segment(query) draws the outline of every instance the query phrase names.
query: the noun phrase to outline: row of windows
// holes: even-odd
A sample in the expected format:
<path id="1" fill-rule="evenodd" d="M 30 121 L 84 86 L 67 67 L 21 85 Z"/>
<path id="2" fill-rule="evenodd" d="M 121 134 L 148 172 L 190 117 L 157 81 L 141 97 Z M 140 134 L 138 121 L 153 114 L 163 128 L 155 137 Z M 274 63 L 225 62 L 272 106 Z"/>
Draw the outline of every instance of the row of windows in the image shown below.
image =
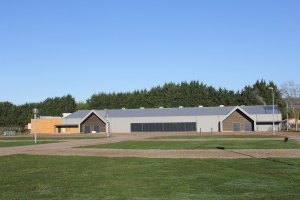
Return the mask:
<path id="1" fill-rule="evenodd" d="M 131 123 L 131 132 L 187 132 L 196 131 L 196 122 L 182 122 L 178 123 Z"/>

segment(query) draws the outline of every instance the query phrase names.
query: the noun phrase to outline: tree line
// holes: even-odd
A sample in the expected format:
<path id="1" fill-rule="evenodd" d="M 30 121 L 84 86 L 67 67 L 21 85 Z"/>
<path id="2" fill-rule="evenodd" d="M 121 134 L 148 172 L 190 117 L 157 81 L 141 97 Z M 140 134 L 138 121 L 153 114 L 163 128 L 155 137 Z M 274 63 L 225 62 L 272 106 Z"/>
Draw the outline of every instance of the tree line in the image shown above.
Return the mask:
<path id="1" fill-rule="evenodd" d="M 142 107 L 147 108 L 155 108 L 162 107 L 169 108 L 181 106 L 186 107 L 197 107 L 201 105 L 205 107 L 210 107 L 222 105 L 227 106 L 231 106 L 244 105 L 248 106 L 255 105 L 272 105 L 272 92 L 269 87 L 273 88 L 275 104 L 278 105 L 284 113 L 285 103 L 281 97 L 281 94 L 276 85 L 271 80 L 268 84 L 265 80 L 259 80 L 251 86 L 245 86 L 243 90 L 235 92 L 224 88 L 219 88 L 217 89 L 211 86 L 206 85 L 198 81 L 182 82 L 178 84 L 172 83 L 167 83 L 162 86 L 153 87 L 149 90 L 136 90 L 132 92 L 120 93 L 103 93 L 93 94 L 87 101 L 85 105 L 87 109 L 119 109 L 124 108 L 133 109 Z"/>
<path id="2" fill-rule="evenodd" d="M 8 102 L 0 102 L 0 127 L 11 127 L 16 126 L 21 127 L 28 123 L 33 118 L 32 109 L 39 108 L 38 116 L 62 116 L 62 113 L 71 113 L 78 110 L 103 109 L 119 109 L 123 108 L 132 109 L 136 109 L 141 107 L 148 108 L 156 108 L 160 107 L 169 108 L 182 106 L 185 107 L 197 107 L 201 105 L 205 107 L 210 107 L 222 105 L 227 106 L 231 106 L 244 105 L 248 106 L 255 105 L 272 105 L 272 91 L 267 88 L 273 87 L 275 104 L 279 106 L 283 115 L 285 115 L 285 103 L 281 97 L 280 91 L 275 84 L 271 81 L 267 83 L 265 80 L 259 80 L 251 86 L 246 86 L 240 91 L 234 91 L 223 88 L 215 88 L 198 81 L 175 83 L 166 83 L 162 86 L 153 87 L 149 90 L 136 90 L 132 92 L 106 93 L 102 92 L 97 94 L 93 94 L 86 102 L 76 102 L 74 97 L 69 94 L 62 97 L 48 98 L 42 102 L 38 103 L 28 103 L 18 106 Z"/>
<path id="3" fill-rule="evenodd" d="M 63 112 L 64 113 L 76 112 L 76 103 L 74 97 L 68 94 L 68 95 L 62 97 L 48 98 L 42 102 L 36 103 L 26 103 L 22 105 L 15 105 L 9 102 L 0 102 L 0 127 L 22 127 L 29 122 L 33 118 L 33 114 L 32 110 L 35 108 L 39 108 L 38 115 L 41 116 L 57 116 L 61 117 Z"/>

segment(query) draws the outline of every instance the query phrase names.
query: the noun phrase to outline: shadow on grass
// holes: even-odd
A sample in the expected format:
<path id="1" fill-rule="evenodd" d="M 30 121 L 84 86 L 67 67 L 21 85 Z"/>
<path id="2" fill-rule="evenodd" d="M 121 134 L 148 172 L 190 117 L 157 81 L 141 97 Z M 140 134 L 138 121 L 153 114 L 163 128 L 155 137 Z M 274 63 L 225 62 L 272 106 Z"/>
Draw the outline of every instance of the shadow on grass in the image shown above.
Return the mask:
<path id="1" fill-rule="evenodd" d="M 257 158 L 257 157 L 250 155 L 234 151 L 230 150 L 228 150 L 224 147 L 215 147 L 220 150 L 224 150 L 234 153 L 246 156 L 252 158 Z M 262 159 L 270 161 L 277 163 L 285 164 L 291 166 L 295 166 L 300 168 L 300 166 L 293 164 L 280 161 L 271 159 L 269 158 L 259 158 Z"/>

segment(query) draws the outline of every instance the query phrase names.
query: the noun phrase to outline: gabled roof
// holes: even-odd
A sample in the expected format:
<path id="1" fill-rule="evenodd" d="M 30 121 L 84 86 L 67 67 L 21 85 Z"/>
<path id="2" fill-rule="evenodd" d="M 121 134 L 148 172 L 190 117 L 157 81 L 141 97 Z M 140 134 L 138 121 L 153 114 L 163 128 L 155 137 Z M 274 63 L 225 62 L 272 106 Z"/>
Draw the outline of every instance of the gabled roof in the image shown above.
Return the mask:
<path id="1" fill-rule="evenodd" d="M 106 120 L 103 119 L 105 118 L 101 116 L 101 112 L 98 111 L 98 113 L 96 110 L 92 110 L 88 112 L 85 116 L 86 117 L 83 117 L 82 121 L 86 120 L 90 115 L 91 117 L 91 114 L 94 114 L 98 117 L 105 123 L 106 123 Z"/>
<path id="2" fill-rule="evenodd" d="M 133 109 L 111 110 L 92 110 L 93 112 L 105 119 L 106 117 L 111 118 L 134 117 L 157 117 L 180 116 L 203 116 L 222 115 L 226 115 L 236 109 L 237 106 L 230 106 L 226 107 L 201 107 L 179 108 L 163 108 L 141 109 Z M 240 106 L 237 107 L 241 109 L 245 111 L 248 115 L 263 114 L 273 114 L 273 106 Z M 87 115 L 92 111 L 90 110 L 81 110 L 71 114 L 64 118 L 80 118 L 82 119 L 87 117 Z M 278 106 L 274 106 L 274 114 L 281 114 Z"/>
<path id="3" fill-rule="evenodd" d="M 237 106 L 229 112 L 226 117 L 227 118 L 234 112 L 238 110 L 248 117 L 250 119 L 253 121 L 253 119 L 248 115 L 250 114 L 246 112 L 242 107 L 238 106 Z"/>

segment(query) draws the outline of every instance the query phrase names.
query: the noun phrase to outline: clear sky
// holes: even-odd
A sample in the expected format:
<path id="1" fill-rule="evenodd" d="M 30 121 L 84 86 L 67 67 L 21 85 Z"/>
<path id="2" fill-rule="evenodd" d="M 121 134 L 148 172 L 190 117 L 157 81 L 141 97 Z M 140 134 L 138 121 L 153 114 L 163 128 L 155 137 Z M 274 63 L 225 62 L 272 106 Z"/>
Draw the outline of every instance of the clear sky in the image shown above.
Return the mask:
<path id="1" fill-rule="evenodd" d="M 8 101 L 18 105 L 33 102 L 40 102 L 49 97 L 59 97 L 70 94 L 78 101 L 85 101 L 93 95 L 102 92 L 125 92 L 151 88 L 171 82 L 177 83 L 195 80 L 216 88 L 220 87 L 236 91 L 253 84 L 258 80 L 274 81 L 277 86 L 292 80 L 299 84 L 300 56 L 300 0 L 134 0 L 0 0 L 0 59 L 1 75 L 0 80 L 1 88 L 0 101 Z"/>

